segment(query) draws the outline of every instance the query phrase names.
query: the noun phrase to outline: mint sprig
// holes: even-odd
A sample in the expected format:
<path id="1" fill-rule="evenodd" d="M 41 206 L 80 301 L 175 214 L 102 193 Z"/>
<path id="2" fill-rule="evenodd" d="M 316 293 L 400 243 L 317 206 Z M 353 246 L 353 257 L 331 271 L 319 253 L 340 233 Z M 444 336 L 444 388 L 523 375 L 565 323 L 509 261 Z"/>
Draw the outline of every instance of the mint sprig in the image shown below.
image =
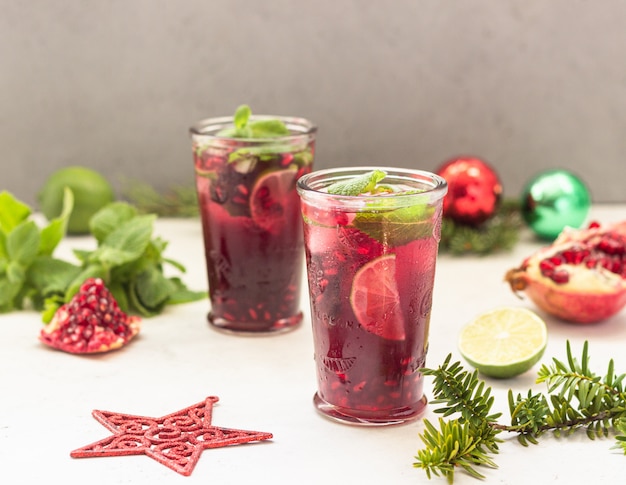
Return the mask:
<path id="1" fill-rule="evenodd" d="M 216 133 L 218 137 L 263 140 L 269 140 L 286 136 L 290 134 L 289 130 L 282 120 L 278 119 L 263 119 L 251 120 L 252 112 L 249 106 L 244 104 L 238 107 L 233 117 L 233 126 L 224 129 Z M 294 151 L 294 147 L 288 143 L 282 144 L 277 143 L 264 146 L 256 146 L 240 148 L 230 153 L 228 159 L 229 163 L 240 163 L 246 167 L 254 167 L 257 161 L 275 160 L 277 154 Z M 310 151 L 307 146 L 306 151 Z"/>
<path id="2" fill-rule="evenodd" d="M 271 119 L 251 120 L 252 112 L 249 106 L 244 104 L 237 108 L 233 117 L 233 127 L 225 128 L 218 133 L 218 136 L 224 137 L 237 138 L 259 139 L 274 138 L 289 135 L 289 131 L 285 124 L 279 119 Z"/>
<path id="3" fill-rule="evenodd" d="M 378 183 L 386 177 L 386 172 L 379 170 L 374 170 L 346 180 L 339 181 L 332 184 L 327 187 L 327 192 L 334 195 L 355 196 L 374 192 Z"/>
<path id="4" fill-rule="evenodd" d="M 251 108 L 247 105 L 240 105 L 236 110 L 233 118 L 233 122 L 236 130 L 240 130 L 242 132 L 247 128 L 248 122 L 251 115 Z"/>
<path id="5" fill-rule="evenodd" d="M 399 207 L 396 199 L 388 197 L 381 197 L 373 201 L 368 201 L 363 210 L 357 213 L 353 222 L 354 227 L 376 240 L 390 247 L 402 246 L 414 240 L 432 235 L 433 229 L 432 217 L 435 208 L 424 203 L 418 203 L 408 206 Z M 385 194 L 394 193 L 394 187 L 380 183 L 388 174 L 383 170 L 374 170 L 349 179 L 336 182 L 327 187 L 327 192 L 334 195 L 351 196 Z M 410 194 L 421 192 L 416 190 L 397 192 L 401 194 Z"/>

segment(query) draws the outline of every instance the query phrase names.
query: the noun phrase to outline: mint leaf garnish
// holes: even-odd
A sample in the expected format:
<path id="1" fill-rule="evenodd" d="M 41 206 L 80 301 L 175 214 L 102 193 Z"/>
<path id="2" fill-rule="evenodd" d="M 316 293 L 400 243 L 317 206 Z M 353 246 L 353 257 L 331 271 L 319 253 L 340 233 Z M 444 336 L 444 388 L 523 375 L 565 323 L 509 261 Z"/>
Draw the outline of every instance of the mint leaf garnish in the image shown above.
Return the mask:
<path id="1" fill-rule="evenodd" d="M 374 192 L 374 190 L 379 182 L 387 176 L 386 172 L 379 170 L 376 170 L 354 177 L 348 180 L 336 182 L 328 186 L 327 190 L 328 194 L 350 196 L 357 196 L 362 194 Z"/>
<path id="2" fill-rule="evenodd" d="M 274 138 L 289 135 L 289 131 L 285 124 L 279 119 L 250 120 L 252 113 L 249 105 L 242 105 L 237 108 L 233 118 L 233 127 L 226 128 L 220 131 L 217 135 L 222 137 L 237 138 L 260 139 Z"/>
<path id="3" fill-rule="evenodd" d="M 389 247 L 395 247 L 407 244 L 417 239 L 431 236 L 433 232 L 433 223 L 432 218 L 435 208 L 425 204 L 420 204 L 389 210 L 384 206 L 388 204 L 379 204 L 368 204 L 367 211 L 357 213 L 353 223 L 357 229 Z"/>
<path id="4" fill-rule="evenodd" d="M 388 174 L 383 170 L 374 170 L 347 180 L 335 182 L 327 187 L 327 193 L 335 195 L 351 196 L 368 195 L 383 195 L 374 201 L 368 202 L 363 210 L 357 213 L 353 222 L 354 227 L 376 240 L 388 246 L 393 247 L 404 245 L 414 240 L 432 235 L 433 227 L 432 216 L 435 208 L 424 203 L 418 203 L 408 206 L 398 207 L 398 200 L 393 197 L 385 197 L 385 194 L 409 195 L 424 192 L 418 189 L 397 191 L 393 186 L 386 184 L 379 184 Z"/>
<path id="5" fill-rule="evenodd" d="M 279 137 L 289 135 L 289 131 L 285 124 L 281 120 L 275 119 L 269 119 L 265 120 L 258 120 L 254 121 L 249 124 L 252 138 L 268 138 Z"/>
<path id="6" fill-rule="evenodd" d="M 246 128 L 249 119 L 251 115 L 251 108 L 247 105 L 242 105 L 237 108 L 234 117 L 234 125 L 237 130 L 243 130 Z"/>

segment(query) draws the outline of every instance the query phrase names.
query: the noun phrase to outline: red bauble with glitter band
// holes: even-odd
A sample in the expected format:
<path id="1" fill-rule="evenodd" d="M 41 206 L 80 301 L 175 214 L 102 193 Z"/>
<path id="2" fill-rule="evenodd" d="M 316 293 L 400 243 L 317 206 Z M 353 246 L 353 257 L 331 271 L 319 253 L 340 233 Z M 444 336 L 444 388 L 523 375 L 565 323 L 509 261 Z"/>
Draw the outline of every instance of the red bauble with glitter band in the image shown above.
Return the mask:
<path id="1" fill-rule="evenodd" d="M 496 172 L 488 163 L 480 159 L 472 157 L 458 157 L 444 163 L 435 171 L 448 182 L 448 192 L 444 199 L 443 206 L 443 216 L 449 218 L 458 223 L 474 226 L 478 226 L 493 216 L 497 210 L 502 196 L 502 185 Z"/>

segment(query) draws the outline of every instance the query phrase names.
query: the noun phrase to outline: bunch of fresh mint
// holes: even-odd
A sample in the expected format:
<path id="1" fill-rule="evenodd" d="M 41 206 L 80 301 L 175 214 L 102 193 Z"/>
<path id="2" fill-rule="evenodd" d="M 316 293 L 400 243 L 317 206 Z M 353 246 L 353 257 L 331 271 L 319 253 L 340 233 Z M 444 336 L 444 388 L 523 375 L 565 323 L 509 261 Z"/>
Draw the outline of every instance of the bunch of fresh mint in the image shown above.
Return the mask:
<path id="1" fill-rule="evenodd" d="M 168 243 L 153 235 L 153 226 L 156 215 L 140 215 L 135 207 L 123 202 L 115 202 L 106 206 L 93 216 L 90 222 L 90 230 L 98 244 L 93 251 L 73 250 L 80 264 L 75 264 L 53 257 L 53 251 L 66 234 L 67 222 L 73 207 L 73 194 L 66 188 L 62 214 L 41 229 L 33 220 L 31 208 L 6 191 L 0 192 L 0 312 L 8 312 L 24 308 L 28 305 L 43 312 L 42 319 L 48 323 L 58 307 L 70 300 L 87 277 L 101 277 L 124 311 L 144 316 L 152 316 L 161 312 L 166 305 L 195 301 L 206 297 L 208 293 L 189 290 L 179 277 L 166 277 L 163 271 L 165 264 L 170 264 L 181 272 L 186 270 L 181 264 L 162 255 Z"/>

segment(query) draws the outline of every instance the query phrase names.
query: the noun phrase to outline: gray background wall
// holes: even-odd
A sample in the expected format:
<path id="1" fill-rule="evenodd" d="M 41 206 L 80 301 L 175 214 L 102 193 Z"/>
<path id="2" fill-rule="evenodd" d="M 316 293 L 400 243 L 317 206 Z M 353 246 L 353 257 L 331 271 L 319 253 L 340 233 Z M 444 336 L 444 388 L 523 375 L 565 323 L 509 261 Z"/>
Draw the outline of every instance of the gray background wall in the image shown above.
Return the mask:
<path id="1" fill-rule="evenodd" d="M 240 103 L 248 102 L 256 113 L 300 115 L 319 124 L 317 168 L 339 165 L 380 164 L 436 169 L 445 159 L 462 154 L 475 154 L 493 163 L 502 178 L 506 195 L 516 198 L 531 176 L 546 169 L 561 167 L 576 171 L 589 185 L 595 202 L 626 202 L 626 1 L 616 0 L 314 0 L 106 0 L 0 0 L 0 186 L 30 203 L 48 175 L 63 165 L 78 164 L 100 169 L 119 189 L 123 180 L 143 179 L 159 189 L 193 183 L 188 126 L 203 117 L 230 114 Z"/>

